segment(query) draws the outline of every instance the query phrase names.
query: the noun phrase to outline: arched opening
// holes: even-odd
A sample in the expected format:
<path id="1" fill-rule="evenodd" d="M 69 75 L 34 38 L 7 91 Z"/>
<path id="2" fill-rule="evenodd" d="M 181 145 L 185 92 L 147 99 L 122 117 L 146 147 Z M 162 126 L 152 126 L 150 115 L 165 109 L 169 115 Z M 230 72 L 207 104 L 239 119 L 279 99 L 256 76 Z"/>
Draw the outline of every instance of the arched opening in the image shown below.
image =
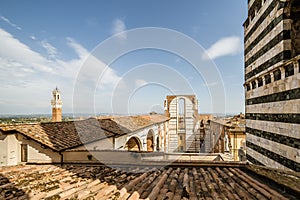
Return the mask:
<path id="1" fill-rule="evenodd" d="M 181 98 L 179 99 L 178 100 L 177 108 L 178 116 L 178 129 L 185 129 L 185 99 Z"/>
<path id="2" fill-rule="evenodd" d="M 139 139 L 135 137 L 132 137 L 127 141 L 126 146 L 127 150 L 130 151 L 141 151 L 141 147 Z"/>
<path id="3" fill-rule="evenodd" d="M 154 133 L 152 129 L 150 130 L 149 131 L 147 135 L 147 151 L 152 152 L 154 151 Z"/>

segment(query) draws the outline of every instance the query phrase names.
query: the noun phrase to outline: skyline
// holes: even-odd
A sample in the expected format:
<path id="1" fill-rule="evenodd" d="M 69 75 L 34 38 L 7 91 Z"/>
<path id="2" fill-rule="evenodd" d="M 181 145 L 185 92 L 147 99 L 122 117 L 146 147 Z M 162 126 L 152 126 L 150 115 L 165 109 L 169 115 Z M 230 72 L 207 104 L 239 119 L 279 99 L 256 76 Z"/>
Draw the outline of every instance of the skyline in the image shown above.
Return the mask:
<path id="1" fill-rule="evenodd" d="M 90 53 L 96 50 L 98 45 L 114 35 L 120 40 L 120 44 L 128 39 L 126 31 L 138 28 L 151 27 L 158 27 L 174 30 L 184 34 L 196 41 L 205 49 L 219 71 L 224 83 L 226 98 L 226 113 L 235 113 L 244 112 L 244 104 L 243 73 L 244 69 L 243 56 L 243 23 L 246 18 L 246 2 L 236 2 L 232 1 L 219 3 L 217 8 L 214 1 L 180 3 L 179 1 L 151 2 L 145 2 L 131 1 L 127 3 L 120 1 L 100 3 L 94 0 L 85 5 L 76 1 L 62 4 L 58 1 L 50 1 L 42 3 L 37 1 L 25 2 L 20 2 L 8 1 L 3 1 L 0 10 L 0 59 L 1 85 L 0 114 L 18 114 L 51 113 L 51 92 L 56 86 L 62 91 L 63 113 L 72 113 L 74 85 L 79 72 Z M 108 97 L 115 87 L 123 77 L 138 66 L 154 63 L 168 66 L 171 71 L 177 72 L 195 88 L 195 93 L 199 101 L 199 113 L 212 113 L 212 106 L 209 91 L 216 83 L 206 84 L 203 78 L 197 76 L 189 63 L 178 55 L 153 49 L 144 49 L 139 51 L 134 51 L 120 57 L 109 65 L 110 73 L 106 81 L 95 94 L 96 103 L 94 112 L 99 113 L 110 113 L 108 107 L 111 103 Z M 133 81 L 138 90 L 132 95 L 128 109 L 128 113 L 146 113 L 152 111 L 161 111 L 165 97 L 171 94 L 169 90 L 156 84 L 148 84 L 147 77 L 156 76 L 158 71 L 148 71 L 146 75 L 142 73 L 136 75 Z M 176 94 L 185 93 L 182 89 Z"/>

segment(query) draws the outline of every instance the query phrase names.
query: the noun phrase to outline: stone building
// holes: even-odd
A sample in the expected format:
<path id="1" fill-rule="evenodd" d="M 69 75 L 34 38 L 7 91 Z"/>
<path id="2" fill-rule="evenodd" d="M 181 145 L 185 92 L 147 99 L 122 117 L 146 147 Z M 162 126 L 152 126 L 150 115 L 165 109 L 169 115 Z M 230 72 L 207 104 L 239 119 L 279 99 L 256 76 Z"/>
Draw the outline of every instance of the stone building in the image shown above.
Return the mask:
<path id="1" fill-rule="evenodd" d="M 100 161 L 109 160 L 124 161 L 129 162 L 132 158 L 131 154 L 124 153 L 129 151 L 154 152 L 163 152 L 165 149 L 165 140 L 167 132 L 167 124 L 168 118 L 162 115 L 139 115 L 137 116 L 115 116 L 95 118 L 91 118 L 83 120 L 63 122 L 54 122 L 31 124 L 6 125 L 0 126 L 0 166 L 13 165 L 24 163 L 61 163 L 94 163 Z M 116 152 L 112 154 L 112 150 Z"/>
<path id="2" fill-rule="evenodd" d="M 206 129 L 207 138 L 205 141 L 207 146 L 206 151 L 208 153 L 229 153 L 230 157 L 227 158 L 234 161 L 240 161 L 238 151 L 240 150 L 245 151 L 246 144 L 245 123 L 245 119 L 243 114 L 240 114 L 233 117 L 227 118 L 212 118 L 206 126 L 207 130 Z"/>
<path id="3" fill-rule="evenodd" d="M 300 51 L 300 0 L 248 0 L 248 17 L 244 24 L 245 58 L 245 91 L 246 107 L 247 159 L 252 163 L 290 170 L 300 171 L 300 114 Z"/>
<path id="4" fill-rule="evenodd" d="M 164 105 L 165 111 L 165 115 L 170 118 L 169 124 L 168 143 L 168 152 L 200 152 L 200 137 L 195 128 L 197 124 L 198 120 L 198 101 L 195 95 L 170 95 L 166 97 Z"/>

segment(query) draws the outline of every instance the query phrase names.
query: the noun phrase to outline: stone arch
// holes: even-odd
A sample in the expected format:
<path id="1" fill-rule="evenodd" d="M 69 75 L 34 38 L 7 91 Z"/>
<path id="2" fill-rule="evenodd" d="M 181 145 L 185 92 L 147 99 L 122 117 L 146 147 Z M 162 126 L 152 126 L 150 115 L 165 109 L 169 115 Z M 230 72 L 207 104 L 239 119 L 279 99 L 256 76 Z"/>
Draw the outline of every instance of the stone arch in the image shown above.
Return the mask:
<path id="1" fill-rule="evenodd" d="M 127 141 L 125 146 L 128 151 L 141 151 L 142 149 L 141 140 L 140 142 L 139 138 L 135 137 L 132 137 Z"/>
<path id="2" fill-rule="evenodd" d="M 147 151 L 151 152 L 155 151 L 154 150 L 155 143 L 154 138 L 155 135 L 153 130 L 151 128 L 148 132 L 147 137 Z"/>

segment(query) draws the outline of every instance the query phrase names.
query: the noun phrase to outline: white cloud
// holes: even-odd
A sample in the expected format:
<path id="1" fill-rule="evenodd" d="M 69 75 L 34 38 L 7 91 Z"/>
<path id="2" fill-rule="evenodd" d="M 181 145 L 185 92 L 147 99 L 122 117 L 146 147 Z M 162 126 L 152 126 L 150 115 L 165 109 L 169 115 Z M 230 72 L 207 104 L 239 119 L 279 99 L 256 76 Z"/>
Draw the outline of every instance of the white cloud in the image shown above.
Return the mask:
<path id="1" fill-rule="evenodd" d="M 79 71 L 82 69 L 82 65 L 89 66 L 84 75 L 86 79 L 90 81 L 92 77 L 93 83 L 97 83 L 98 78 L 101 74 L 101 91 L 109 91 L 108 88 L 112 88 L 120 79 L 116 72 L 101 61 L 92 55 L 82 46 L 72 38 L 67 38 L 67 43 L 70 48 L 75 51 L 78 57 L 70 60 L 63 60 L 55 56 L 58 52 L 57 48 L 45 41 L 41 41 L 42 46 L 47 50 L 49 55 L 54 55 L 50 60 L 48 55 L 45 56 L 34 50 L 4 30 L 0 28 L 0 83 L 1 81 L 0 93 L 5 94 L 5 99 L 11 102 L 9 105 L 0 103 L 0 111 L 3 113 L 7 112 L 11 113 L 28 112 L 43 112 L 41 108 L 48 113 L 50 106 L 51 91 L 56 85 L 63 91 L 64 107 L 70 113 L 72 108 L 73 87 Z M 28 107 L 14 107 L 18 102 L 21 102 Z M 19 99 L 22 95 L 22 100 Z"/>
<path id="2" fill-rule="evenodd" d="M 11 63 L 12 62 L 17 62 L 21 64 L 26 67 L 31 67 L 35 69 L 37 71 L 50 73 L 54 72 L 52 68 L 48 66 L 48 61 L 42 56 L 38 53 L 32 50 L 26 45 L 21 42 L 17 39 L 12 36 L 11 34 L 0 28 L 0 54 L 1 58 L 5 59 Z"/>
<path id="3" fill-rule="evenodd" d="M 79 57 L 79 58 L 84 59 L 86 59 L 89 54 L 88 50 L 87 50 L 84 48 L 72 38 L 71 37 L 67 37 L 68 45 L 75 50 L 75 51 Z"/>
<path id="4" fill-rule="evenodd" d="M 241 53 L 243 49 L 242 42 L 240 38 L 235 36 L 231 36 L 233 37 L 228 37 L 220 39 L 209 48 L 207 49 L 205 54 L 203 55 L 202 56 L 203 59 L 213 59 L 224 56 L 231 55 L 235 55 Z"/>
<path id="5" fill-rule="evenodd" d="M 0 19 L 4 21 L 11 26 L 19 30 L 22 30 L 22 28 L 17 25 L 13 23 L 7 18 L 3 16 L 0 16 Z"/>
<path id="6" fill-rule="evenodd" d="M 114 34 L 115 35 L 116 33 L 118 38 L 123 40 L 127 38 L 127 36 L 126 32 L 123 31 L 126 31 L 126 26 L 123 20 L 119 19 L 117 19 L 113 21 L 113 27 L 112 34 Z"/>
<path id="7" fill-rule="evenodd" d="M 145 80 L 141 79 L 137 79 L 135 82 L 136 87 L 141 87 L 147 84 L 147 82 Z"/>
<path id="8" fill-rule="evenodd" d="M 57 49 L 45 40 L 41 41 L 41 44 L 43 48 L 45 48 L 49 56 L 49 58 L 55 58 L 58 52 L 57 53 Z"/>
<path id="9" fill-rule="evenodd" d="M 31 34 L 30 39 L 35 40 L 36 40 L 36 38 L 33 34 L 32 36 Z"/>

